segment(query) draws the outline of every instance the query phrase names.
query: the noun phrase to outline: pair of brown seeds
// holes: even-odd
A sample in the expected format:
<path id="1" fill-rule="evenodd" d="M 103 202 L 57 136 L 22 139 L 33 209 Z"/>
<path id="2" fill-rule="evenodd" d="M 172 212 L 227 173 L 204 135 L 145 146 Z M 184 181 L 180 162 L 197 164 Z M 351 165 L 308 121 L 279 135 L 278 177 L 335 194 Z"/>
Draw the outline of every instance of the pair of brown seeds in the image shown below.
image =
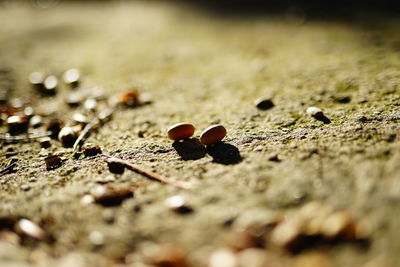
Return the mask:
<path id="1" fill-rule="evenodd" d="M 210 126 L 203 131 L 200 136 L 200 142 L 205 145 L 211 145 L 216 143 L 220 141 L 225 137 L 227 132 L 224 126 L 218 124 Z M 168 137 L 172 140 L 176 141 L 190 138 L 195 133 L 195 128 L 192 124 L 188 123 L 179 123 L 170 127 L 167 131 Z"/>

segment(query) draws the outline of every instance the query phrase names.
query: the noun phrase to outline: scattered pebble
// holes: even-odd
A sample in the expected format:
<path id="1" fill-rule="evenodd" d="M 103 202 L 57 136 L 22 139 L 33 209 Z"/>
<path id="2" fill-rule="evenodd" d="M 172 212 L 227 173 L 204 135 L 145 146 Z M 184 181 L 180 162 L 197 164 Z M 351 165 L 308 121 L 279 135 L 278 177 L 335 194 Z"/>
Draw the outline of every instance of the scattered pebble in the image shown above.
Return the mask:
<path id="1" fill-rule="evenodd" d="M 54 119 L 50 120 L 45 129 L 51 133 L 50 137 L 55 139 L 58 138 L 59 133 L 64 124 L 63 121 L 62 121 L 58 119 Z"/>
<path id="2" fill-rule="evenodd" d="M 65 147 L 72 147 L 77 138 L 77 134 L 73 127 L 63 127 L 60 131 L 58 135 L 59 142 L 60 141 L 63 145 Z"/>
<path id="3" fill-rule="evenodd" d="M 281 162 L 282 161 L 279 156 L 280 155 L 276 154 L 271 156 L 267 159 L 270 161 L 275 162 Z"/>
<path id="4" fill-rule="evenodd" d="M 201 143 L 205 145 L 211 145 L 221 141 L 226 135 L 227 132 L 224 126 L 217 124 L 218 125 L 213 125 L 207 128 L 201 133 L 200 138 Z"/>
<path id="5" fill-rule="evenodd" d="M 172 140 L 176 141 L 178 140 L 182 140 L 190 138 L 194 134 L 195 130 L 195 128 L 192 124 L 188 123 L 178 123 L 176 124 L 171 126 L 167 131 L 168 137 Z"/>
<path id="6" fill-rule="evenodd" d="M 63 74 L 63 81 L 67 84 L 71 86 L 73 88 L 77 87 L 79 85 L 80 75 L 81 77 L 79 69 L 73 68 L 68 70 Z"/>
<path id="7" fill-rule="evenodd" d="M 79 124 L 86 125 L 89 121 L 90 120 L 86 116 L 81 113 L 76 113 L 74 114 L 73 114 L 72 118 L 74 121 L 74 122 Z"/>
<path id="8" fill-rule="evenodd" d="M 58 79 L 53 75 L 49 76 L 44 80 L 44 90 L 43 92 L 47 95 L 55 95 L 58 83 Z"/>
<path id="9" fill-rule="evenodd" d="M 84 107 L 86 110 L 95 111 L 97 107 L 97 103 L 96 99 L 92 98 L 87 98 L 89 99 L 86 99 L 84 103 Z"/>
<path id="10" fill-rule="evenodd" d="M 90 156 L 94 156 L 102 153 L 101 147 L 97 144 L 96 145 L 90 144 L 86 144 L 82 147 L 83 151 L 83 152 L 86 157 Z"/>
<path id="11" fill-rule="evenodd" d="M 122 94 L 119 99 L 119 104 L 120 104 L 127 107 L 134 107 L 138 105 L 139 103 L 139 95 L 138 91 L 134 89 L 128 92 Z"/>
<path id="12" fill-rule="evenodd" d="M 268 256 L 264 249 L 250 248 L 242 251 L 237 254 L 238 264 L 241 267 L 258 267 L 275 266 L 268 257 Z"/>
<path id="13" fill-rule="evenodd" d="M 298 256 L 294 261 L 293 266 L 296 267 L 313 267 L 311 266 L 320 267 L 330 267 L 334 266 L 330 258 L 326 255 L 322 253 L 318 252 L 308 252 Z"/>
<path id="14" fill-rule="evenodd" d="M 186 200 L 183 196 L 179 195 L 175 195 L 175 196 L 170 197 L 165 200 L 165 205 L 171 210 L 177 213 L 182 214 L 188 214 L 193 212 L 193 209 L 188 205 Z"/>
<path id="15" fill-rule="evenodd" d="M 356 240 L 356 227 L 354 222 L 348 213 L 344 211 L 339 211 L 331 214 L 327 217 L 323 223 L 321 228 L 321 232 L 323 236 L 329 239 L 338 238 L 349 240 Z"/>
<path id="16" fill-rule="evenodd" d="M 91 195 L 93 196 L 96 203 L 107 207 L 115 206 L 119 206 L 126 199 L 131 198 L 135 195 L 133 193 L 130 189 L 124 188 L 116 188 L 109 186 L 96 186 L 95 188 L 91 190 Z"/>
<path id="17" fill-rule="evenodd" d="M 17 115 L 14 115 L 7 118 L 7 120 L 8 132 L 12 135 L 17 135 L 23 133 L 25 133 L 28 129 L 28 121 L 26 117 L 21 116 Z"/>
<path id="18" fill-rule="evenodd" d="M 91 231 L 89 235 L 89 240 L 92 244 L 96 246 L 100 246 L 104 244 L 104 237 L 103 233 L 102 233 L 98 231 Z"/>
<path id="19" fill-rule="evenodd" d="M 329 124 L 331 122 L 329 118 L 326 117 L 321 109 L 317 107 L 308 107 L 306 111 L 307 113 L 308 114 L 318 120 L 324 122 L 322 123 Z"/>
<path id="20" fill-rule="evenodd" d="M 150 263 L 154 266 L 158 266 L 162 267 L 166 266 L 175 267 L 185 267 L 189 266 L 186 260 L 186 255 L 185 251 L 180 248 L 173 245 L 167 244 L 165 245 L 161 245 L 157 246 L 154 250 L 153 255 L 150 256 Z"/>
<path id="21" fill-rule="evenodd" d="M 52 170 L 57 168 L 61 166 L 62 165 L 62 161 L 60 157 L 57 155 L 50 155 L 45 158 L 46 169 L 48 170 Z"/>
<path id="22" fill-rule="evenodd" d="M 125 169 L 125 166 L 119 161 L 111 159 L 110 158 L 107 162 L 108 166 L 110 172 L 116 174 L 123 174 Z"/>
<path id="23" fill-rule="evenodd" d="M 80 105 L 83 102 L 84 98 L 81 92 L 75 92 L 70 94 L 65 98 L 65 102 L 71 107 L 76 107 Z"/>
<path id="24" fill-rule="evenodd" d="M 41 93 L 42 93 L 45 91 L 44 82 L 45 78 L 45 74 L 41 72 L 32 72 L 29 77 L 29 81 L 33 88 L 37 91 Z"/>
<path id="25" fill-rule="evenodd" d="M 34 239 L 38 240 L 42 240 L 44 239 L 46 235 L 43 229 L 33 222 L 27 219 L 22 219 L 18 221 L 15 228 L 16 228 L 16 232 Z"/>
<path id="26" fill-rule="evenodd" d="M 274 107 L 274 104 L 271 99 L 260 99 L 256 100 L 255 104 L 258 109 L 262 110 L 266 110 L 270 109 Z"/>
<path id="27" fill-rule="evenodd" d="M 212 253 L 209 259 L 208 267 L 237 267 L 238 265 L 237 258 L 235 254 L 230 250 L 226 249 L 220 249 Z"/>
<path id="28" fill-rule="evenodd" d="M 30 119 L 29 123 L 32 128 L 36 128 L 40 127 L 43 123 L 43 118 L 39 115 L 35 115 Z"/>

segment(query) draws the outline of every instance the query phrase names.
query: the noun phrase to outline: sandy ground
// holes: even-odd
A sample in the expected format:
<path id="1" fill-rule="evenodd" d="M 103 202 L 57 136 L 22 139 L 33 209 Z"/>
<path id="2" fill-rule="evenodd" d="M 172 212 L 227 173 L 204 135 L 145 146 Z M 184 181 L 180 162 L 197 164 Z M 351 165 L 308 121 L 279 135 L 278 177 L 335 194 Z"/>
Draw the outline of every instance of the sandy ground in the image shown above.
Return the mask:
<path id="1" fill-rule="evenodd" d="M 303 20 L 298 17 L 265 16 L 245 17 L 225 16 L 164 3 L 142 2 L 96 4 L 61 4 L 51 9 L 38 9 L 28 5 L 1 4 L 0 51 L 2 81 L 14 79 L 12 97 L 24 97 L 30 100 L 37 113 L 71 122 L 71 115 L 83 108 L 68 108 L 63 99 L 72 90 L 61 84 L 55 97 L 41 97 L 28 85 L 27 78 L 32 71 L 42 71 L 60 77 L 67 68 L 76 67 L 82 71 L 82 92 L 104 92 L 107 97 L 134 88 L 151 97 L 153 103 L 136 108 L 118 109 L 111 120 L 89 136 L 87 142 L 99 144 L 105 153 L 128 160 L 155 172 L 192 185 L 191 189 L 181 189 L 155 182 L 128 170 L 119 175 L 110 173 L 102 156 L 72 158 L 72 148 L 64 148 L 54 139 L 50 148 L 42 150 L 36 141 L 13 144 L 0 142 L 0 162 L 4 167 L 11 158 L 18 158 L 15 172 L 0 175 L 0 266 L 102 266 L 158 264 L 162 266 L 184 266 L 162 264 L 156 259 L 168 243 L 175 248 L 167 255 L 185 254 L 189 266 L 206 266 L 212 253 L 223 248 L 234 250 L 219 267 L 230 266 L 227 259 L 236 260 L 243 266 L 255 266 L 244 256 L 244 248 L 256 246 L 254 258 L 267 258 L 268 266 L 373 266 L 400 266 L 396 260 L 399 254 L 400 146 L 399 131 L 400 109 L 400 20 L 355 18 L 352 22 L 337 20 Z M 311 201 L 317 201 L 325 210 L 346 211 L 357 224 L 367 225 L 367 234 L 361 240 L 332 240 L 317 236 L 318 242 L 306 242 L 296 245 L 295 253 L 274 243 L 267 229 L 255 237 L 258 243 L 241 248 L 243 229 L 252 223 L 268 223 L 272 215 L 290 222 Z M 172 144 L 164 132 L 170 125 L 182 121 L 192 122 L 196 127 L 195 138 L 210 124 L 222 123 L 229 132 L 223 143 L 205 149 L 196 141 Z M 131 189 L 135 196 L 114 207 L 82 203 L 81 198 L 99 185 Z M 4 221 L 24 217 L 36 222 L 48 236 L 42 240 L 35 240 L 20 233 Z M 183 215 L 169 209 L 164 203 L 167 198 L 177 194 L 185 196 L 192 213 Z M 47 154 L 63 152 L 64 161 L 61 167 L 47 172 L 44 161 Z M 331 123 L 325 124 L 305 113 L 309 106 L 321 107 Z M 272 97 L 275 107 L 265 111 L 256 109 L 254 102 L 259 97 Z M 8 131 L 3 123 L 1 133 Z"/>

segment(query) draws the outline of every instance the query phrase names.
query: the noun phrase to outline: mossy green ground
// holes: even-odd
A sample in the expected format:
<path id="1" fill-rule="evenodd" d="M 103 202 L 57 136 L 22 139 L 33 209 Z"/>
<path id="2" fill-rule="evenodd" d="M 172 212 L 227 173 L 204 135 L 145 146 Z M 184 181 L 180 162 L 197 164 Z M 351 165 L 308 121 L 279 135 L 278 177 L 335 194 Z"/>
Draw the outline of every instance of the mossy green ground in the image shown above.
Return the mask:
<path id="1" fill-rule="evenodd" d="M 124 158 L 163 175 L 195 184 L 192 190 L 182 190 L 155 182 L 128 171 L 119 176 L 110 174 L 102 157 L 70 159 L 70 151 L 55 141 L 48 152 L 65 151 L 67 160 L 62 167 L 52 171 L 46 171 L 39 143 L 1 144 L 1 163 L 5 164 L 11 156 L 19 159 L 17 172 L 0 176 L 0 216 L 26 216 L 36 222 L 50 221 L 42 227 L 55 238 L 53 243 L 42 242 L 35 246 L 11 246 L 1 243 L 0 261 L 5 263 L 50 265 L 57 261 L 78 260 L 70 255 L 82 255 L 89 265 L 98 266 L 120 262 L 128 253 L 140 259 L 145 241 L 176 244 L 184 248 L 195 265 L 204 265 L 211 251 L 227 245 L 226 239 L 235 230 L 235 223 L 230 227 L 223 227 L 225 221 L 242 217 L 245 211 L 294 210 L 311 200 L 317 200 L 329 207 L 348 210 L 356 220 L 367 220 L 373 228 L 368 249 L 349 243 L 314 248 L 328 255 L 336 266 L 359 266 L 375 258 L 397 259 L 400 249 L 399 229 L 400 171 L 399 107 L 400 101 L 400 20 L 359 18 L 352 21 L 329 20 L 325 21 L 313 20 L 303 22 L 278 16 L 239 17 L 219 15 L 164 3 L 143 3 L 61 4 L 53 8 L 40 10 L 28 5 L 0 5 L 0 59 L 5 66 L 11 67 L 16 83 L 12 97 L 34 96 L 34 107 L 39 112 L 48 112 L 67 121 L 75 111 L 62 102 L 69 89 L 63 85 L 55 98 L 41 98 L 28 86 L 27 77 L 31 71 L 43 71 L 60 76 L 67 68 L 78 67 L 83 73 L 83 88 L 102 87 L 108 96 L 137 87 L 141 93 L 151 93 L 153 103 L 139 108 L 118 110 L 111 121 L 90 137 L 88 142 L 100 144 L 104 152 Z M 196 125 L 196 137 L 207 125 L 222 123 L 228 132 L 222 152 L 208 153 L 196 160 L 183 160 L 166 137 L 165 128 L 183 120 Z M 97 184 L 106 182 L 118 186 L 132 187 L 136 196 L 115 208 L 81 204 L 80 198 Z M 185 216 L 176 215 L 164 206 L 165 198 L 178 193 L 186 195 L 194 210 L 193 214 Z M 321 107 L 333 123 L 324 124 L 307 115 L 305 111 L 308 106 Z M 275 107 L 267 111 L 258 111 L 253 103 L 257 98 L 273 96 Z M 95 229 L 105 235 L 105 244 L 97 248 L 90 243 L 88 236 Z M 296 255 L 274 252 L 287 266 Z M 272 155 L 279 155 L 280 162 L 269 161 Z M 349 103 L 340 103 L 343 96 L 351 99 Z M 190 150 L 183 156 L 194 157 Z"/>

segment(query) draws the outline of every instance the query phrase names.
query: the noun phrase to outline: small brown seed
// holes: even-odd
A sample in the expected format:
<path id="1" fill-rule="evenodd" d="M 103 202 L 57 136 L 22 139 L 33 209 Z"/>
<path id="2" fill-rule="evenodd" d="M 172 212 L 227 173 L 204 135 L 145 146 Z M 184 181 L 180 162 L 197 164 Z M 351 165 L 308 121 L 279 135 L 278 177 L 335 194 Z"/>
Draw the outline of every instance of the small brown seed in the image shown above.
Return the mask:
<path id="1" fill-rule="evenodd" d="M 192 124 L 188 123 L 179 123 L 170 127 L 167 131 L 168 137 L 172 140 L 176 141 L 179 140 L 183 140 L 189 138 L 194 134 L 195 128 Z"/>
<path id="2" fill-rule="evenodd" d="M 119 103 L 127 107 L 134 107 L 138 105 L 139 103 L 139 95 L 137 90 L 135 89 L 132 90 L 121 95 L 119 99 Z"/>
<path id="3" fill-rule="evenodd" d="M 217 124 L 218 125 L 213 125 L 207 128 L 201 133 L 200 138 L 201 143 L 205 145 L 211 145 L 216 143 L 220 141 L 225 137 L 227 132 L 224 126 Z"/>
<path id="4" fill-rule="evenodd" d="M 55 169 L 61 166 L 62 162 L 61 158 L 57 155 L 49 155 L 49 156 L 45 158 L 46 169 L 49 170 Z"/>

